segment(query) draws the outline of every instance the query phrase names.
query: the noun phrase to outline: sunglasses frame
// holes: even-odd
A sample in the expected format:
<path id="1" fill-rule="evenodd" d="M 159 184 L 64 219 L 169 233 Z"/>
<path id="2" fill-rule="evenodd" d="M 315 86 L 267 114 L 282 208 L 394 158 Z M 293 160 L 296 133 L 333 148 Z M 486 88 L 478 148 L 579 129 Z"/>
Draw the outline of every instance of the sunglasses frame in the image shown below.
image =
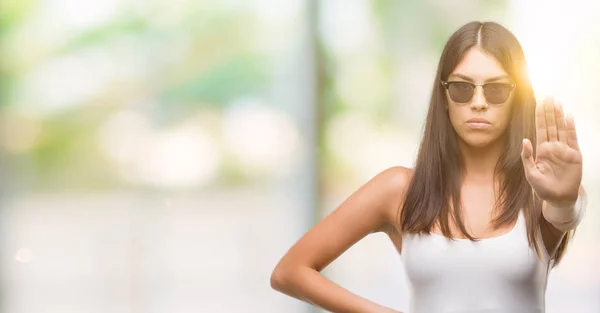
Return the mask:
<path id="1" fill-rule="evenodd" d="M 458 104 L 466 104 L 470 102 L 473 98 L 475 94 L 475 90 L 479 85 L 483 90 L 485 86 L 485 85 L 494 84 L 498 84 L 498 82 L 494 82 L 481 84 L 475 84 L 470 82 L 464 81 L 448 81 L 440 80 L 441 83 L 445 88 L 447 91 L 452 83 L 464 83 L 473 86 L 473 94 L 469 100 L 468 102 L 457 102 L 452 99 L 450 99 Z M 494 105 L 500 105 L 506 102 L 510 96 L 510 93 L 515 89 L 516 85 L 515 83 L 501 83 L 499 84 L 504 84 L 510 86 L 510 90 L 509 95 L 505 101 L 501 103 L 495 104 L 494 103 L 490 103 L 485 95 L 485 89 L 484 92 L 484 96 L 487 102 Z"/>

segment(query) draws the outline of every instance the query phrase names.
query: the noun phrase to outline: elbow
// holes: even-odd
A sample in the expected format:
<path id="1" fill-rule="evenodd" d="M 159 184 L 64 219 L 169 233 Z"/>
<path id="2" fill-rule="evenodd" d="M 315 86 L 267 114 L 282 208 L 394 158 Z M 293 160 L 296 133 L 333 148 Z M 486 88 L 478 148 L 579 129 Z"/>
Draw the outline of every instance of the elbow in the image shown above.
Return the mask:
<path id="1" fill-rule="evenodd" d="M 270 278 L 270 284 L 271 288 L 282 293 L 288 283 L 289 281 L 287 272 L 281 265 L 277 265 L 275 269 L 273 271 Z"/>
<path id="2" fill-rule="evenodd" d="M 303 266 L 284 264 L 279 263 L 273 271 L 270 278 L 270 284 L 271 288 L 282 293 L 292 296 L 296 294 L 297 288 L 302 284 L 303 278 L 302 278 L 305 272 Z"/>

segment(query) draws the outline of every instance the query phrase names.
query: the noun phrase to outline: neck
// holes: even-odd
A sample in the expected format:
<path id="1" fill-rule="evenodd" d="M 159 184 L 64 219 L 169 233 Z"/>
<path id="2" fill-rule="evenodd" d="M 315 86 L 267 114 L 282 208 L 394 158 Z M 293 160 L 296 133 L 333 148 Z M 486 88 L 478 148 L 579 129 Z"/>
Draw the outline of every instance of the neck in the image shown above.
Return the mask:
<path id="1" fill-rule="evenodd" d="M 499 140 L 489 145 L 482 147 L 476 147 L 467 145 L 464 141 L 459 140 L 459 148 L 462 156 L 464 168 L 463 169 L 463 181 L 471 183 L 484 184 L 494 183 L 494 174 L 498 160 L 503 152 L 504 146 L 502 140 Z M 496 182 L 497 182 L 500 177 L 496 177 Z"/>

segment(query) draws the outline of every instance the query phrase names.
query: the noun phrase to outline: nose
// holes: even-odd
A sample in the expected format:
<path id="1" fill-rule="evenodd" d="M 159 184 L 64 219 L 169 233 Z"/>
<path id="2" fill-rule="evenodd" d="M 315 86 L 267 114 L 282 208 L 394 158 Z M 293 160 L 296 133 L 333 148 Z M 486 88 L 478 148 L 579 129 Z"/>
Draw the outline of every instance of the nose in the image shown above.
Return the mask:
<path id="1" fill-rule="evenodd" d="M 483 110 L 487 109 L 488 105 L 484 95 L 484 92 L 482 86 L 477 86 L 474 91 L 474 95 L 471 104 L 472 109 L 477 110 Z"/>

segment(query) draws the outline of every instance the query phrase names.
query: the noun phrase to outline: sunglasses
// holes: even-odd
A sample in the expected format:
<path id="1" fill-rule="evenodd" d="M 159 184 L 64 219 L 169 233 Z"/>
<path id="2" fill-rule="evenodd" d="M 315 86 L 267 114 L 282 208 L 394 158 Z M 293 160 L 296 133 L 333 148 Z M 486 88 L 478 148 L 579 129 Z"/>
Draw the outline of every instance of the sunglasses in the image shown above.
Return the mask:
<path id="1" fill-rule="evenodd" d="M 469 82 L 457 81 L 441 81 L 442 85 L 447 89 L 450 99 L 456 103 L 461 104 L 469 103 L 473 98 L 475 89 L 478 85 L 482 87 L 486 101 L 490 104 L 498 105 L 507 101 L 513 89 L 515 88 L 516 84 L 504 83 L 496 83 L 474 84 Z"/>

